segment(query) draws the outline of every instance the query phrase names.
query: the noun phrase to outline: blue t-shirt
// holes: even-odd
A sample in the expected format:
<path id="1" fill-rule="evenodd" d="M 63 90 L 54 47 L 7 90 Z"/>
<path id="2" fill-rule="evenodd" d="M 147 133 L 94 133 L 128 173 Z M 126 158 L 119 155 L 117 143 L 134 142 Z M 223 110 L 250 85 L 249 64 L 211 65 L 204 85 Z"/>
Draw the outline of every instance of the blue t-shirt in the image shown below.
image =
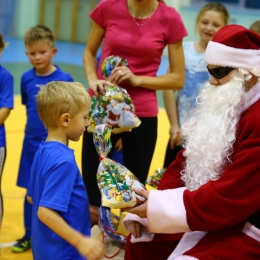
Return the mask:
<path id="1" fill-rule="evenodd" d="M 25 137 L 28 138 L 32 146 L 39 145 L 39 142 L 46 139 L 47 133 L 45 128 L 38 115 L 37 109 L 36 96 L 41 88 L 38 88 L 52 81 L 61 81 L 72 82 L 73 80 L 71 76 L 67 73 L 62 71 L 57 65 L 56 67 L 57 69 L 49 75 L 45 76 L 40 76 L 35 74 L 35 69 L 33 68 L 26 72 L 22 75 L 21 84 L 21 88 L 22 104 L 26 106 L 27 120 L 25 131 Z"/>
<path id="2" fill-rule="evenodd" d="M 39 220 L 37 213 L 39 206 L 49 208 L 58 212 L 61 216 L 70 226 L 87 236 L 90 236 L 90 222 L 89 203 L 86 189 L 83 182 L 81 175 L 75 160 L 74 151 L 60 142 L 51 141 L 41 143 L 38 150 L 35 155 L 34 160 L 32 165 L 30 181 L 28 189 L 28 195 L 32 197 L 33 202 L 32 209 L 32 248 L 34 260 L 48 260 L 52 259 L 59 260 L 63 259 L 83 260 L 84 258 L 80 255 L 76 249 L 55 233 Z"/>
<path id="3" fill-rule="evenodd" d="M 12 109 L 13 108 L 14 100 L 14 81 L 12 76 L 5 68 L 0 65 L 0 108 L 8 108 Z M 0 147 L 5 147 L 6 145 L 6 138 L 5 127 L 3 123 L 0 127 Z"/>
<path id="4" fill-rule="evenodd" d="M 189 112 L 195 107 L 196 99 L 201 89 L 205 82 L 209 80 L 210 76 L 207 70 L 207 65 L 204 59 L 204 53 L 197 52 L 194 48 L 194 42 L 184 42 L 183 47 L 184 47 L 185 63 L 185 67 L 186 72 L 185 81 L 184 87 L 178 93 L 177 104 L 178 108 L 179 122 L 181 127 L 185 121 L 186 122 Z"/>

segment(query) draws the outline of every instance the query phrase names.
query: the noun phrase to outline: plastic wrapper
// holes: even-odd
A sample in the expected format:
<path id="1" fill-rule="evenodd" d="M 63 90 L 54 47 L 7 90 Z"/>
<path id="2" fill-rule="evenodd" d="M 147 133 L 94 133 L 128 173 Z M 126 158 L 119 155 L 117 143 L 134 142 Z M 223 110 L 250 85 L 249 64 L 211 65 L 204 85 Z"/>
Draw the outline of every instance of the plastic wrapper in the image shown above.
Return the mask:
<path id="1" fill-rule="evenodd" d="M 94 145 L 98 154 L 100 155 L 100 159 L 102 159 L 106 157 L 110 151 L 112 147 L 111 138 L 111 131 L 112 127 L 106 124 L 101 124 L 97 126 L 96 126 L 95 130 L 93 133 L 93 139 Z"/>
<path id="2" fill-rule="evenodd" d="M 135 111 L 134 106 L 130 97 L 127 92 L 123 89 L 117 86 L 105 86 L 105 91 L 100 97 L 92 96 L 92 102 L 91 107 L 89 115 L 90 124 L 88 128 L 88 132 L 93 132 L 96 125 L 103 124 L 109 124 L 112 128 L 112 133 L 118 133 L 126 131 L 130 131 L 131 129 L 139 126 L 141 122 L 139 118 L 135 115 Z"/>
<path id="3" fill-rule="evenodd" d="M 162 169 L 158 168 L 150 177 L 149 176 L 146 182 L 146 184 L 147 184 L 157 189 L 158 187 L 164 172 L 166 171 L 166 169 Z"/>
<path id="4" fill-rule="evenodd" d="M 134 175 L 134 174 L 121 164 L 111 160 L 112 159 L 104 158 L 101 162 L 99 166 L 97 175 L 98 185 L 101 192 L 102 198 L 102 206 L 119 209 L 122 208 L 133 207 L 137 204 L 141 204 L 144 200 L 144 198 L 138 195 L 134 192 L 134 188 L 145 188 Z"/>
<path id="5" fill-rule="evenodd" d="M 101 70 L 102 74 L 105 79 L 108 79 L 111 74 L 112 71 L 115 67 L 128 66 L 128 61 L 125 59 L 120 58 L 122 57 L 111 55 L 104 59 L 101 64 Z"/>
<path id="6" fill-rule="evenodd" d="M 131 207 L 144 202 L 145 198 L 135 193 L 134 188 L 143 188 L 144 190 L 144 185 L 136 178 L 134 174 L 125 167 L 119 163 L 112 160 L 106 157 L 111 148 L 110 135 L 111 131 L 111 125 L 103 124 L 96 127 L 93 136 L 94 143 L 97 151 L 100 156 L 101 160 L 98 168 L 97 175 L 97 181 L 100 192 L 101 192 L 102 206 L 117 209 Z"/>
<path id="7" fill-rule="evenodd" d="M 105 86 L 103 95 L 97 96 L 92 96 L 92 102 L 91 107 L 89 115 L 90 124 L 88 128 L 88 132 L 93 132 L 96 125 L 103 124 L 108 124 L 112 126 L 112 133 L 118 133 L 126 131 L 129 131 L 134 128 L 139 126 L 141 122 L 139 118 L 136 116 L 135 111 L 134 105 L 131 98 L 125 89 L 118 86 Z M 101 68 L 103 77 L 108 80 L 112 70 L 118 66 L 128 66 L 127 60 L 122 59 L 117 56 L 108 56 L 101 64 Z"/>

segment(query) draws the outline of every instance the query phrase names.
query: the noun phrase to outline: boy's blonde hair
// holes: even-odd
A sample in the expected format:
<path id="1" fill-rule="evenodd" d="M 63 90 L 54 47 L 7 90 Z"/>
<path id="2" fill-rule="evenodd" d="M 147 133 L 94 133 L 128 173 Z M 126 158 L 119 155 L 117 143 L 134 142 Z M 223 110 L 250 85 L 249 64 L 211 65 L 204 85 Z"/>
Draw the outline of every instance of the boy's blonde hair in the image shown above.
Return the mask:
<path id="1" fill-rule="evenodd" d="M 37 107 L 38 113 L 42 121 L 46 128 L 54 128 L 58 127 L 58 121 L 60 116 L 65 113 L 69 113 L 73 117 L 85 106 L 90 107 L 91 103 L 91 99 L 89 95 L 84 87 L 81 83 L 75 82 L 52 81 L 41 88 L 36 97 L 37 101 Z"/>
<path id="2" fill-rule="evenodd" d="M 45 41 L 49 43 L 51 47 L 54 47 L 54 36 L 51 30 L 47 27 L 43 25 L 38 25 L 31 28 L 25 33 L 24 40 L 25 46 L 30 45 L 36 42 L 43 41 Z"/>
<path id="3" fill-rule="evenodd" d="M 255 21 L 253 24 L 252 23 L 249 29 L 259 34 L 260 34 L 260 20 Z"/>
<path id="4" fill-rule="evenodd" d="M 0 51 L 1 53 L 4 49 L 8 44 L 9 43 L 5 43 L 3 39 L 2 34 L 0 34 Z"/>

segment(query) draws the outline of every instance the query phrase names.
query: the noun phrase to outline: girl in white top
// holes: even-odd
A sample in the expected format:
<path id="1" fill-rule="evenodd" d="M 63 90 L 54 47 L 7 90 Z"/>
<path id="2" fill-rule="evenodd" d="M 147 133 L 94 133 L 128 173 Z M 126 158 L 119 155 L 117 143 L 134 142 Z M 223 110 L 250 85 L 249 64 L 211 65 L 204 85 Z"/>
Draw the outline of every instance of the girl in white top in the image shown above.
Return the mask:
<path id="1" fill-rule="evenodd" d="M 170 137 L 166 152 L 164 164 L 164 168 L 167 168 L 172 161 L 174 161 L 177 153 L 181 148 L 179 145 L 180 139 L 181 127 L 187 119 L 189 112 L 194 106 L 199 92 L 204 83 L 209 80 L 209 74 L 207 70 L 207 66 L 204 60 L 204 54 L 209 41 L 213 38 L 214 34 L 223 26 L 227 25 L 229 18 L 229 13 L 225 6 L 217 2 L 213 2 L 207 4 L 202 7 L 197 16 L 196 22 L 196 26 L 199 36 L 199 41 L 184 42 L 185 68 L 185 82 L 182 90 L 178 91 L 177 102 L 176 101 L 174 90 L 167 90 L 163 91 L 164 104 L 170 124 L 170 131 L 169 129 Z"/>

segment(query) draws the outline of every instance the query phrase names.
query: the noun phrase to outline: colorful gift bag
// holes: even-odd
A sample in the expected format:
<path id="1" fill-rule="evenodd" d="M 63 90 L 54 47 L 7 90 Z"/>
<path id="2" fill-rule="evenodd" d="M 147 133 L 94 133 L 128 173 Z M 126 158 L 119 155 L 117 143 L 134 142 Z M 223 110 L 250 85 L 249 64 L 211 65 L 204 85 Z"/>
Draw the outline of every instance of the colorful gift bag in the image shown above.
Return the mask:
<path id="1" fill-rule="evenodd" d="M 111 129 L 112 127 L 106 124 L 102 124 L 95 127 L 95 131 L 93 133 L 93 140 L 97 151 L 100 156 L 100 163 L 97 172 L 97 181 L 100 192 L 101 192 L 102 206 L 117 209 L 132 207 L 143 202 L 146 199 L 142 197 L 135 193 L 134 188 L 144 188 L 143 184 L 137 179 L 133 173 L 128 170 L 125 166 L 106 157 L 111 149 L 111 139 L 110 141 Z"/>
<path id="2" fill-rule="evenodd" d="M 95 126 L 102 124 L 107 124 L 111 126 L 113 133 L 118 133 L 126 131 L 129 131 L 134 128 L 139 126 L 141 122 L 139 118 L 135 114 L 135 109 L 132 101 L 126 90 L 117 86 L 104 86 L 104 93 L 98 97 L 93 96 L 89 115 L 90 124 L 88 128 L 88 132 L 93 132 Z"/>
<path id="3" fill-rule="evenodd" d="M 158 168 L 151 176 L 147 178 L 146 184 L 147 184 L 157 189 L 159 185 L 159 184 L 164 172 L 165 172 L 166 169 L 162 169 Z"/>

